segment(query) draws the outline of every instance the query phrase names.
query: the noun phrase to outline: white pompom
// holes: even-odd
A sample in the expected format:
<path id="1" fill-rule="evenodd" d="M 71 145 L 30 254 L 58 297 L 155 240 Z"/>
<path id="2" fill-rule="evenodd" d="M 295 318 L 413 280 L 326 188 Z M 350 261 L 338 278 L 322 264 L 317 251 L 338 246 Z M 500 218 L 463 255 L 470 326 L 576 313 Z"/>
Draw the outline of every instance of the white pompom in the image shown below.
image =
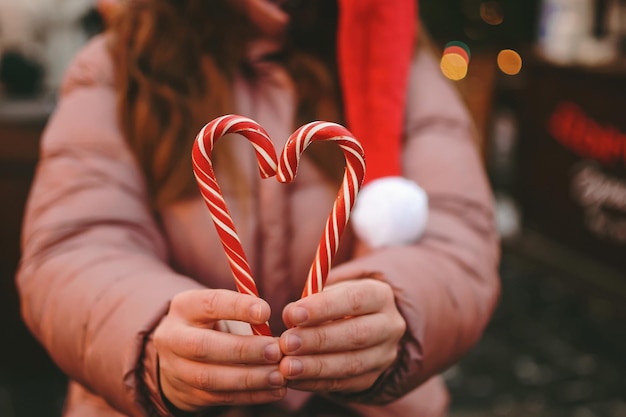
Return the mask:
<path id="1" fill-rule="evenodd" d="M 427 222 L 428 214 L 428 197 L 425 191 L 414 182 L 402 177 L 386 177 L 375 180 L 363 187 L 359 194 L 351 216 L 353 227 L 357 236 L 372 248 L 378 248 L 386 246 L 395 246 L 407 244 L 417 241 L 423 233 Z"/>

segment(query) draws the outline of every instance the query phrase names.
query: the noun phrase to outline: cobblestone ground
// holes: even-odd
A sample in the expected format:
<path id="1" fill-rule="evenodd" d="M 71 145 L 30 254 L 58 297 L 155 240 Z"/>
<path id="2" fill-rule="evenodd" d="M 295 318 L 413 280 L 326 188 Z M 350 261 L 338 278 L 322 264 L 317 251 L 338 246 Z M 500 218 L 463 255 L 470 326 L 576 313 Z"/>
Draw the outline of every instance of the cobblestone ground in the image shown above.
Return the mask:
<path id="1" fill-rule="evenodd" d="M 451 417 L 491 416 L 532 417 L 538 416 L 555 417 L 626 417 L 626 320 L 620 319 L 620 307 L 589 295 L 567 282 L 567 277 L 551 275 L 536 266 L 510 254 L 505 254 L 502 264 L 503 293 L 501 303 L 481 342 L 457 365 L 447 371 L 445 376 L 453 396 Z"/>
<path id="2" fill-rule="evenodd" d="M 554 276 L 517 256 L 505 253 L 502 264 L 503 293 L 500 305 L 481 342 L 458 364 L 444 373 L 453 397 L 450 417 L 626 417 L 626 320 L 620 320 L 615 307 L 603 301 L 588 296 L 568 283 L 565 277 Z M 3 380 L 0 374 L 0 417 L 59 417 L 66 380 L 59 374 L 49 374 L 35 380 Z"/>

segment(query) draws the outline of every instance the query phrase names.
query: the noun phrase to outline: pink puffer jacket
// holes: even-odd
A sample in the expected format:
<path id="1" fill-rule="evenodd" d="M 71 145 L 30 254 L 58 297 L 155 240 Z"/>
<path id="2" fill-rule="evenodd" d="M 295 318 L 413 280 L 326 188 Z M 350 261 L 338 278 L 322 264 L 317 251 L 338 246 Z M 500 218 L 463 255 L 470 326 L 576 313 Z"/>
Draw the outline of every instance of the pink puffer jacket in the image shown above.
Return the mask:
<path id="1" fill-rule="evenodd" d="M 27 208 L 23 233 L 23 260 L 17 277 L 25 322 L 71 381 L 65 412 L 66 417 L 146 416 L 163 410 L 158 388 L 155 351 L 149 336 L 167 310 L 169 300 L 179 292 L 195 288 L 234 288 L 228 265 L 207 210 L 200 198 L 177 203 L 155 215 L 147 204 L 144 179 L 124 141 L 117 122 L 112 64 L 104 37 L 98 37 L 81 52 L 68 71 L 61 98 L 41 142 L 41 158 Z M 499 248 L 493 221 L 492 198 L 472 137 L 472 123 L 453 87 L 443 78 L 433 57 L 422 51 L 414 58 L 407 111 L 404 175 L 417 181 L 430 195 L 429 223 L 422 239 L 415 245 L 381 250 L 356 259 L 349 258 L 351 237 L 347 235 L 328 282 L 375 275 L 391 284 L 410 331 L 384 400 L 398 399 L 383 406 L 349 404 L 361 416 L 440 416 L 445 414 L 449 397 L 438 373 L 456 361 L 478 341 L 492 313 L 499 294 Z M 228 177 L 219 177 L 262 294 L 273 308 L 272 328 L 276 334 L 281 328 L 280 313 L 285 303 L 298 298 L 336 192 L 313 164 L 302 162 L 295 184 L 287 186 L 259 179 L 251 146 L 243 140 L 232 140 L 239 156 L 241 173 L 251 185 L 250 200 L 239 205 Z M 255 83 L 241 79 L 234 84 L 239 113 L 255 119 L 269 131 L 279 150 L 293 129 L 293 91 L 284 72 L 274 64 L 264 64 Z M 311 394 L 290 391 L 285 400 L 274 405 L 269 415 L 294 415 Z M 242 410 L 232 409 L 225 415 L 241 415 Z"/>

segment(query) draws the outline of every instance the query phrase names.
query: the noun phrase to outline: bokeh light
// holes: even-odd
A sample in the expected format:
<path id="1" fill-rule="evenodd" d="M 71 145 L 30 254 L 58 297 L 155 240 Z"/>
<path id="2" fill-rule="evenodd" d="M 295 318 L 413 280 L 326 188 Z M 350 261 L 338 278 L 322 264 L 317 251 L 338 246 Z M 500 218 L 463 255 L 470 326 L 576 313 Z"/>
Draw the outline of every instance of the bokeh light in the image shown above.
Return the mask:
<path id="1" fill-rule="evenodd" d="M 452 46 L 445 49 L 444 55 L 452 53 L 455 53 L 462 56 L 468 65 L 469 63 L 470 57 L 467 51 L 464 49 L 458 46 Z"/>
<path id="2" fill-rule="evenodd" d="M 447 43 L 444 49 L 444 54 L 453 52 L 457 52 L 459 47 L 465 53 L 461 52 L 460 53 L 462 56 L 466 56 L 467 63 L 469 64 L 469 60 L 471 57 L 471 52 L 469 46 L 465 43 L 461 41 L 452 41 Z"/>
<path id="3" fill-rule="evenodd" d="M 480 15 L 483 21 L 488 24 L 493 25 L 498 25 L 502 23 L 504 19 L 503 12 L 501 6 L 499 2 L 494 0 L 484 2 L 480 4 Z"/>
<path id="4" fill-rule="evenodd" d="M 451 41 L 445 45 L 440 65 L 442 73 L 450 80 L 458 81 L 464 78 L 467 74 L 471 55 L 471 51 L 466 43 L 459 41 Z"/>
<path id="5" fill-rule="evenodd" d="M 500 51 L 497 57 L 497 63 L 500 70 L 504 73 L 508 75 L 517 75 L 521 71 L 522 67 L 522 58 L 516 51 L 509 49 L 504 50 Z"/>
<path id="6" fill-rule="evenodd" d="M 457 53 L 448 53 L 443 55 L 440 65 L 442 73 L 449 79 L 454 81 L 458 81 L 463 79 L 467 75 L 468 69 L 468 63 L 465 57 Z"/>

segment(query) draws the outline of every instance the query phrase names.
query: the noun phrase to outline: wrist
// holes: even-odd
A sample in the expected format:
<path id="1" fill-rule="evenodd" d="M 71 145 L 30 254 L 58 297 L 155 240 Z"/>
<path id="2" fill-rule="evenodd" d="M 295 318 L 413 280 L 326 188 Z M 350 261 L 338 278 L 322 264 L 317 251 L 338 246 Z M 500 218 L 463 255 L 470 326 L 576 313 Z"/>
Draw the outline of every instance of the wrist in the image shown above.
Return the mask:
<path id="1" fill-rule="evenodd" d="M 142 368 L 139 377 L 140 386 L 147 401 L 146 405 L 149 409 L 151 415 L 162 417 L 171 417 L 172 413 L 166 403 L 166 398 L 161 389 L 158 355 L 152 339 L 151 333 L 144 346 L 144 355 L 142 363 Z"/>

